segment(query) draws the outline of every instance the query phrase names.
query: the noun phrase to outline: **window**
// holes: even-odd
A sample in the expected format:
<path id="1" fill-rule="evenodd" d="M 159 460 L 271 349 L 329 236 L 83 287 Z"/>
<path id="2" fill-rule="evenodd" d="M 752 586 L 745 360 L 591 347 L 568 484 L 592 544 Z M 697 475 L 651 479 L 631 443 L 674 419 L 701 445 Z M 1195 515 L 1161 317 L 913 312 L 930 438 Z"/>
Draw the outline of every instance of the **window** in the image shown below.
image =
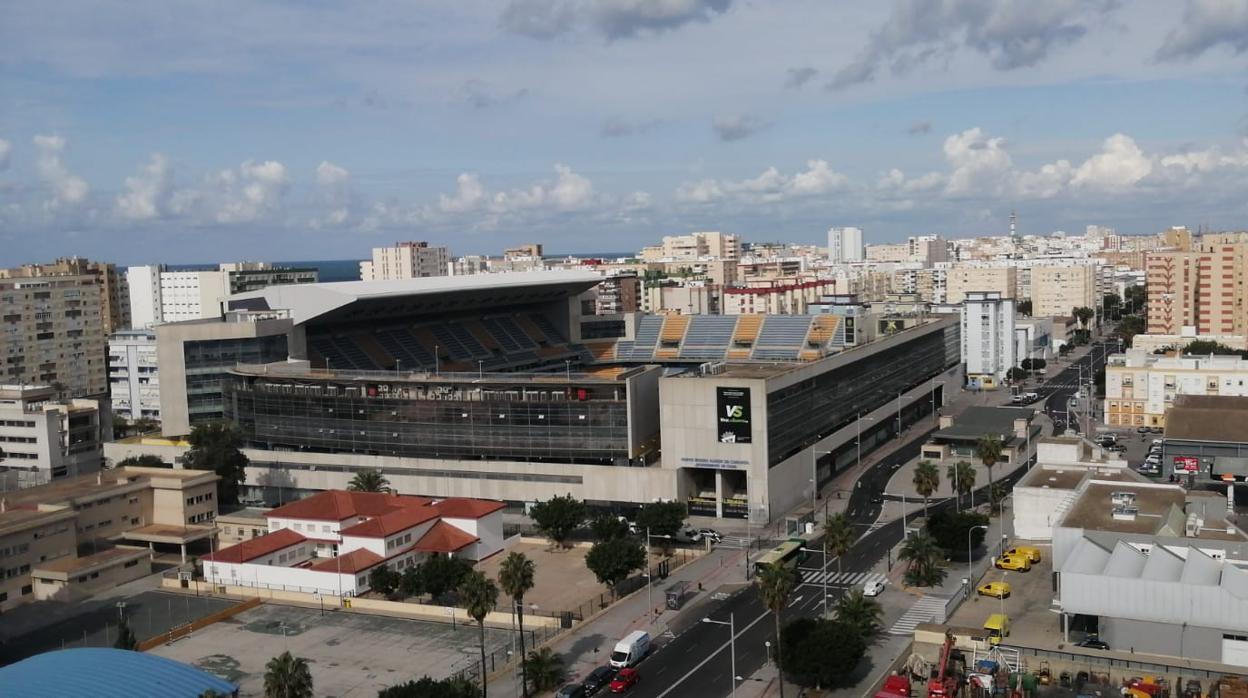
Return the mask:
<path id="1" fill-rule="evenodd" d="M 123 567 L 126 568 L 137 566 L 140 560 L 132 560 L 124 563 Z"/>
<path id="2" fill-rule="evenodd" d="M 21 595 L 28 595 L 32 593 L 33 589 L 33 585 L 26 585 L 21 588 Z"/>

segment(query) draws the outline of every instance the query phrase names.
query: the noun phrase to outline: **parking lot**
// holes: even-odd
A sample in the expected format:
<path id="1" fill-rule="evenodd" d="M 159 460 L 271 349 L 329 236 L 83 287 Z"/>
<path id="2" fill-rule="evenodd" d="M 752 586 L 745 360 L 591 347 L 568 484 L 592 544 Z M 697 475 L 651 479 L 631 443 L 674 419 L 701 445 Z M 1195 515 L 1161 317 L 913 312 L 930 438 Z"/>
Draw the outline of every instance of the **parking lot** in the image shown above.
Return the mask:
<path id="1" fill-rule="evenodd" d="M 948 621 L 950 625 L 981 628 L 990 615 L 1003 612 L 1010 620 L 1010 641 L 1036 646 L 1056 647 L 1062 640 L 1060 616 L 1051 610 L 1051 602 L 1054 596 L 1050 546 L 1028 542 L 1029 546 L 1039 549 L 1042 559 L 1026 572 L 1006 571 L 990 567 L 979 583 L 1003 581 L 1010 585 L 1011 595 L 1004 600 L 973 594 L 969 601 L 962 604 Z"/>
<path id="2" fill-rule="evenodd" d="M 440 679 L 478 659 L 478 630 L 475 623 L 442 624 L 331 610 L 321 615 L 320 610 L 265 604 L 170 644 L 155 648 L 150 652 L 194 665 L 241 685 L 241 695 L 263 695 L 264 664 L 285 650 L 308 661 L 317 696 L 374 697 L 383 688 L 427 675 Z M 486 653 L 510 646 L 511 632 L 486 628 Z"/>

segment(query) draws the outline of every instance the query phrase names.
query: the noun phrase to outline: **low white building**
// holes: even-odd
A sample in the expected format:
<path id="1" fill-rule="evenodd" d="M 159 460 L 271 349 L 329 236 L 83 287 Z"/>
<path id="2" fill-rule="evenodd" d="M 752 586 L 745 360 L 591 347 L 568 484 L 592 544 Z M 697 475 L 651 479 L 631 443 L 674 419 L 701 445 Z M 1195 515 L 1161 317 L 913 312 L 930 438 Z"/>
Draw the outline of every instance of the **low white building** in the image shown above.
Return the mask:
<path id="1" fill-rule="evenodd" d="M 4 454 L 0 464 L 0 472 L 14 473 L 5 482 L 10 486 L 26 487 L 45 483 L 52 479 L 97 472 L 103 463 L 103 430 L 106 425 L 101 424 L 101 412 L 97 401 L 86 399 L 59 400 L 55 388 L 47 386 L 0 385 L 0 449 Z"/>
<path id="2" fill-rule="evenodd" d="M 1232 355 L 1201 355 L 1165 356 L 1147 353 L 1134 348 L 1125 353 L 1110 355 L 1106 366 L 1104 412 L 1107 416 L 1106 423 L 1112 426 L 1151 426 L 1164 427 L 1167 413 L 1178 395 L 1248 397 L 1248 360 Z"/>
<path id="3" fill-rule="evenodd" d="M 156 334 L 150 330 L 126 330 L 112 334 L 109 339 L 108 365 L 112 414 L 134 421 L 143 418 L 159 421 L 161 416 Z"/>
<path id="4" fill-rule="evenodd" d="M 1053 536 L 1053 527 L 1092 481 L 1148 482 L 1145 478 L 1130 470 L 1126 461 L 1109 454 L 1094 444 L 1077 437 L 1048 437 L 1037 442 L 1037 464 L 1014 486 L 1013 528 L 1017 537 L 1031 541 L 1051 541 Z"/>
<path id="5" fill-rule="evenodd" d="M 978 389 L 993 389 L 1001 386 L 1005 381 L 1009 370 L 1018 365 L 1015 340 L 1015 301 L 996 291 L 968 291 L 963 305 L 961 316 L 961 355 L 968 386 Z"/>
<path id="6" fill-rule="evenodd" d="M 381 564 L 399 573 L 432 555 L 442 554 L 477 561 L 502 551 L 502 502 L 461 498 L 437 500 L 392 494 L 329 490 L 265 513 L 269 533 L 203 557 L 204 573 L 209 583 L 352 596 L 368 590 L 368 575 Z"/>

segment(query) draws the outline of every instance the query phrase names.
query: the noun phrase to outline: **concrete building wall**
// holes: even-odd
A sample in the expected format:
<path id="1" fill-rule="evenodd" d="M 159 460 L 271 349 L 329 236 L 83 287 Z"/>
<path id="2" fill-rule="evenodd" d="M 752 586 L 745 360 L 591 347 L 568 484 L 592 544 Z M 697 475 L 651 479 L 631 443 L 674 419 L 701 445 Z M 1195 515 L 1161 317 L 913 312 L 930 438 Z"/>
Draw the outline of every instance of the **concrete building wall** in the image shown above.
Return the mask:
<path id="1" fill-rule="evenodd" d="M 220 317 L 222 313 L 221 304 L 229 295 L 228 289 L 227 272 L 217 271 L 187 271 L 165 272 L 160 275 L 161 293 L 161 308 L 159 322 L 179 322 Z"/>
<path id="2" fill-rule="evenodd" d="M 965 367 L 968 383 L 978 388 L 998 388 L 1005 382 L 1010 368 L 1017 366 L 1015 335 L 1015 301 L 995 291 L 987 292 L 969 291 L 962 309 L 961 322 L 962 361 Z"/>
<path id="3" fill-rule="evenodd" d="M 371 261 L 361 262 L 361 279 L 365 281 L 449 276 L 451 269 L 451 255 L 448 247 L 430 245 L 426 242 L 419 241 L 397 242 L 395 246 L 373 248 Z"/>
<path id="4" fill-rule="evenodd" d="M 1098 624 L 1099 635 L 1112 649 L 1123 652 L 1136 652 L 1188 658 L 1214 662 L 1222 662 L 1222 632 L 1211 628 L 1186 626 L 1177 627 L 1172 624 L 1111 617 L 1100 617 Z"/>
<path id="5" fill-rule="evenodd" d="M 109 340 L 109 363 L 110 395 L 113 414 L 133 421 L 142 418 L 160 420 L 160 395 L 157 350 L 155 333 L 151 331 L 126 331 L 112 335 Z"/>
<path id="6" fill-rule="evenodd" d="M 16 383 L 63 386 L 63 394 L 72 398 L 107 394 L 107 334 L 105 330 L 105 297 L 97 276 L 89 274 L 65 274 L 41 276 L 5 276 L 28 271 L 24 269 L 0 270 L 0 333 L 5 351 L 4 364 L 0 366 L 0 383 Z"/>
<path id="7" fill-rule="evenodd" d="M 1248 396 L 1248 361 L 1236 356 L 1195 357 L 1170 357 L 1148 354 L 1138 348 L 1123 355 L 1113 355 L 1106 368 L 1104 409 L 1110 426 L 1164 426 L 1166 414 L 1177 395 L 1199 395 Z"/>
<path id="8" fill-rule="evenodd" d="M 1045 317 L 1070 315 L 1074 307 L 1089 307 L 1094 309 L 1098 307 L 1098 280 L 1097 267 L 1092 265 L 1074 265 L 1070 266 L 1045 266 L 1033 267 L 1031 271 L 1031 284 L 1032 316 L 1037 317 Z"/>
<path id="9" fill-rule="evenodd" d="M 33 585 L 30 575 L 32 569 L 42 563 L 74 555 L 76 547 L 74 524 L 74 512 L 68 509 L 60 512 L 53 512 L 22 521 L 10 521 L 4 514 L 0 514 L 0 611 L 5 611 L 35 598 Z"/>
<path id="10" fill-rule="evenodd" d="M 833 227 L 828 232 L 828 258 L 830 263 L 837 264 L 863 261 L 865 254 L 863 242 L 863 233 L 861 229 L 856 227 Z"/>
<path id="11" fill-rule="evenodd" d="M 126 271 L 131 311 L 131 324 L 133 328 L 149 328 L 162 320 L 162 306 L 160 276 L 164 269 L 163 265 L 131 266 Z"/>
<path id="12" fill-rule="evenodd" d="M 945 281 L 945 302 L 953 304 L 964 302 L 967 292 L 976 291 L 989 291 L 998 292 L 1004 298 L 1015 298 L 1017 271 L 1014 267 L 992 267 L 956 265 L 946 270 Z"/>

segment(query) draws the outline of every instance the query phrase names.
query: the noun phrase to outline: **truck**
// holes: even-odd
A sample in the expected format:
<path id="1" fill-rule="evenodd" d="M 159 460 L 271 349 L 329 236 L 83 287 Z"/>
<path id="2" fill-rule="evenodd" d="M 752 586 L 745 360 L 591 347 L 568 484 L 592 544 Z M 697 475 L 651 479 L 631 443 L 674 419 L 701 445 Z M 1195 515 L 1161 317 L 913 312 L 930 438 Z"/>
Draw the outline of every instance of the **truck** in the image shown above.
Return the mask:
<path id="1" fill-rule="evenodd" d="M 635 666 L 648 654 L 651 646 L 651 638 L 648 632 L 638 630 L 630 633 L 616 644 L 609 660 L 611 666 L 617 668 L 623 668 Z"/>

